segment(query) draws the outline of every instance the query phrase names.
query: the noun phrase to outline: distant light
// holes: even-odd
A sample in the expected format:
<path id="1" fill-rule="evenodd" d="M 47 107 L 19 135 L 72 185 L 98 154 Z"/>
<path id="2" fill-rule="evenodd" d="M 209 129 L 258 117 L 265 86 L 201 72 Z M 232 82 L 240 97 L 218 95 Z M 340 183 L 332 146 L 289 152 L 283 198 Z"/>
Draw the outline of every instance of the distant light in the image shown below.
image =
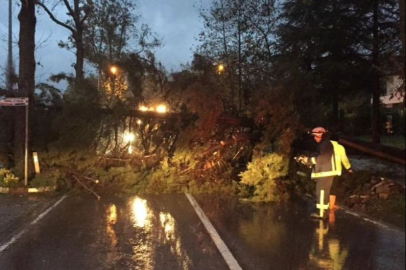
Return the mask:
<path id="1" fill-rule="evenodd" d="M 224 70 L 225 68 L 223 64 L 219 64 L 218 67 L 218 73 L 221 74 Z"/>
<path id="2" fill-rule="evenodd" d="M 148 111 L 148 107 L 144 106 L 140 106 L 139 109 L 141 111 L 145 111 L 143 112 Z"/>
<path id="3" fill-rule="evenodd" d="M 116 75 L 115 74 L 117 73 L 117 67 L 115 66 L 111 66 L 110 70 L 112 74 Z"/>
<path id="4" fill-rule="evenodd" d="M 137 123 L 139 126 L 142 122 L 142 120 L 140 119 L 139 120 L 138 118 Z"/>
<path id="5" fill-rule="evenodd" d="M 167 111 L 167 109 L 165 105 L 159 105 L 158 107 L 157 105 L 156 111 L 159 113 L 166 113 Z"/>
<path id="6" fill-rule="evenodd" d="M 124 135 L 124 138 L 126 142 L 130 142 L 134 141 L 135 137 L 136 136 L 132 133 L 128 133 Z"/>
<path id="7" fill-rule="evenodd" d="M 133 153 L 133 146 L 130 145 L 128 149 L 128 153 L 131 154 Z"/>

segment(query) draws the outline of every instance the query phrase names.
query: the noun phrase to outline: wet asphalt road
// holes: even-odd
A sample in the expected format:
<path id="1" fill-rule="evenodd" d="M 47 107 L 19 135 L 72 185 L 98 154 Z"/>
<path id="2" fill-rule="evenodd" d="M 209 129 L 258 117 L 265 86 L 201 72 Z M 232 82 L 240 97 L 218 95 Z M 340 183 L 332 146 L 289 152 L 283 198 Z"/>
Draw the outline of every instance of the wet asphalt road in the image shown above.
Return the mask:
<path id="1" fill-rule="evenodd" d="M 23 270 L 51 269 L 60 270 L 85 269 L 89 270 L 114 269 L 201 269 L 226 270 L 227 266 L 207 234 L 186 197 L 182 196 L 171 196 L 149 197 L 145 199 L 140 197 L 118 198 L 103 198 L 99 201 L 89 198 L 69 197 L 42 219 L 18 240 L 0 254 L 0 270 Z"/>
<path id="2" fill-rule="evenodd" d="M 310 218 L 308 212 L 301 207 L 295 206 L 272 206 L 268 204 L 256 204 L 242 203 L 233 199 L 203 198 L 198 200 L 199 204 L 211 221 L 243 269 L 267 270 L 272 269 L 291 270 L 334 269 L 365 270 L 369 269 L 380 270 L 390 270 L 405 269 L 405 232 L 389 228 L 385 228 L 344 212 L 343 210 L 338 210 L 325 221 L 317 220 Z"/>
<path id="3" fill-rule="evenodd" d="M 189 202 L 184 194 L 173 195 L 118 197 L 103 197 L 99 202 L 91 197 L 69 196 L 35 224 L 29 225 L 28 219 L 33 217 L 33 213 L 13 225 L 14 231 L 9 229 L 0 233 L 0 247 L 10 242 L 10 238 L 21 230 L 27 230 L 15 242 L 8 245 L 0 254 L 0 270 L 75 269 L 118 269 L 173 270 L 177 269 L 216 270 L 229 269 Z M 282 269 L 335 269 L 371 269 L 388 270 L 405 269 L 405 236 L 403 232 L 380 227 L 340 211 L 336 211 L 335 220 L 325 221 L 312 220 L 305 211 L 295 206 L 285 207 L 274 206 L 267 204 L 254 205 L 230 199 L 200 197 L 196 199 L 243 270 Z M 58 198 L 45 202 L 41 209 L 54 203 Z"/>

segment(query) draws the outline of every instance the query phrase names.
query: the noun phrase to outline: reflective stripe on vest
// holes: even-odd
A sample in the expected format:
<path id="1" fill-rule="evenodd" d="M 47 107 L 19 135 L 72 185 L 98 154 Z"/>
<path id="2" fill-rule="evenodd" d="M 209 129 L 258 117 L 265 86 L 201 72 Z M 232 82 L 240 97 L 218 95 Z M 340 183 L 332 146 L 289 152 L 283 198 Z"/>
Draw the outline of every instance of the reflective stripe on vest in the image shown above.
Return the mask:
<path id="1" fill-rule="evenodd" d="M 311 178 L 317 178 L 333 176 L 340 176 L 341 174 L 341 170 L 340 166 L 337 166 L 336 162 L 342 162 L 338 159 L 337 161 L 335 153 L 335 148 L 334 151 L 334 152 L 331 158 L 331 165 L 332 170 L 331 171 L 323 172 L 314 172 L 311 174 Z M 334 143 L 333 146 L 334 147 Z"/>
<path id="2" fill-rule="evenodd" d="M 337 171 L 329 171 L 327 172 L 323 172 L 313 173 L 311 174 L 311 178 L 317 178 L 333 176 L 340 176 L 341 174 L 341 172 Z"/>

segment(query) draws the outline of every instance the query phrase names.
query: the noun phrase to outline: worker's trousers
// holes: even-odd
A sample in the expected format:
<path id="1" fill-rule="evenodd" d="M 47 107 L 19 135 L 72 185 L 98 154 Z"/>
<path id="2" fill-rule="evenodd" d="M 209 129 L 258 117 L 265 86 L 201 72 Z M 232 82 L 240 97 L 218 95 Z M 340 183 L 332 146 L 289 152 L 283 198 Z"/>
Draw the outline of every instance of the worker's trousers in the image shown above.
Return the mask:
<path id="1" fill-rule="evenodd" d="M 317 180 L 316 188 L 317 204 L 321 203 L 320 202 L 321 194 L 321 190 L 324 190 L 324 200 L 323 204 L 328 204 L 329 202 L 330 192 L 334 178 L 334 176 L 329 176 L 331 177 L 323 177 L 315 179 Z"/>

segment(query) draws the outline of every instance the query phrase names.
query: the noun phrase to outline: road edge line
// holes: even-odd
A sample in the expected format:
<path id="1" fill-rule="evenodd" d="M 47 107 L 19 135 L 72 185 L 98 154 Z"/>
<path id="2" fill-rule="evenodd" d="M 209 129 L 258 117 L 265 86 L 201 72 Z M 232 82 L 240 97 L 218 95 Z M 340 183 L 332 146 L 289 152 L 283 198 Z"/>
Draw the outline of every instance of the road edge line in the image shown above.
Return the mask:
<path id="1" fill-rule="evenodd" d="M 214 227 L 193 196 L 188 193 L 184 193 L 193 207 L 198 216 L 208 232 L 217 248 L 227 264 L 229 266 L 230 270 L 242 270 L 242 269 L 226 245 L 217 232 Z"/>
<path id="2" fill-rule="evenodd" d="M 45 216 L 58 205 L 69 195 L 64 195 L 62 198 L 57 201 L 54 205 L 50 207 L 38 216 L 35 220 L 30 223 L 28 227 L 32 225 L 34 225 Z M 22 235 L 28 231 L 27 227 L 20 232 L 14 236 L 6 243 L 1 246 L 0 247 L 0 254 L 5 250 L 19 239 Z"/>
<path id="3" fill-rule="evenodd" d="M 366 222 L 372 223 L 373 224 L 378 227 L 379 227 L 388 231 L 396 232 L 398 233 L 405 234 L 405 232 L 398 228 L 392 225 L 381 222 L 365 216 L 365 215 L 355 212 L 346 208 L 340 207 L 339 211 L 340 210 L 341 210 L 346 214 L 354 216 Z"/>

